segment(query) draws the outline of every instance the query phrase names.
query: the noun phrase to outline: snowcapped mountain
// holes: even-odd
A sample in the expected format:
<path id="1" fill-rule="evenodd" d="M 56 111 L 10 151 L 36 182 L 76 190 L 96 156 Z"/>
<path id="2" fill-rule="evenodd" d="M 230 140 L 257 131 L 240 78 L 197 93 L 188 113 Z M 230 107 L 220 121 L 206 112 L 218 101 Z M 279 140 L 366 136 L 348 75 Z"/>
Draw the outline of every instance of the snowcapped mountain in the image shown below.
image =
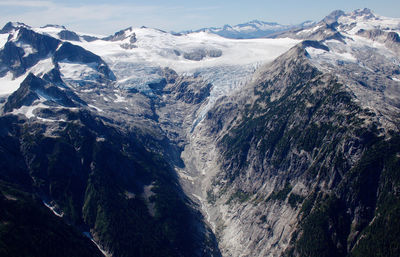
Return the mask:
<path id="1" fill-rule="evenodd" d="M 391 232 L 378 239 L 382 229 L 392 229 L 399 232 L 400 226 L 382 220 L 392 216 L 400 201 L 398 197 L 393 197 L 393 184 L 386 184 L 384 176 L 399 173 L 398 147 L 386 149 L 382 155 L 376 153 L 399 139 L 393 132 L 399 130 L 400 99 L 398 39 L 400 19 L 381 17 L 364 8 L 347 14 L 341 11 L 336 11 L 320 22 L 311 27 L 282 33 L 278 37 L 299 39 L 303 41 L 256 71 L 251 81 L 239 91 L 222 99 L 207 113 L 205 120 L 196 127 L 182 156 L 191 166 L 188 176 L 202 186 L 195 189 L 211 225 L 218 235 L 220 248 L 223 256 L 372 256 L 379 252 L 386 252 L 384 244 L 392 245 Z M 394 169 L 389 168 L 389 158 L 395 158 Z M 395 250 L 383 255 L 395 256 Z M 390 203 L 383 199 L 389 199 L 395 201 Z"/>
<path id="2" fill-rule="evenodd" d="M 7 23 L 0 32 L 0 209 L 8 212 L 0 212 L 0 241 L 6 243 L 0 250 L 16 256 L 39 251 L 45 256 L 345 256 L 398 256 L 399 215 L 400 119 L 400 19 L 378 16 L 367 8 L 349 13 L 335 11 L 317 23 L 306 23 L 293 27 L 257 21 L 181 34 L 175 34 L 149 28 L 127 28 L 109 36 L 84 34 L 56 25 L 34 28 L 22 23 Z M 41 250 L 37 244 L 26 244 L 26 250 L 18 246 L 32 239 L 50 238 L 57 247 Z M 40 233 L 26 237 L 26 231 L 33 232 L 32 223 Z M 29 210 L 31 222 L 25 222 L 23 210 Z M 55 233 L 54 228 L 60 228 L 63 233 Z"/>
<path id="3" fill-rule="evenodd" d="M 310 60 L 319 70 L 336 74 L 341 81 L 346 84 L 357 97 L 362 105 L 382 114 L 388 114 L 390 118 L 382 123 L 391 122 L 394 115 L 387 112 L 397 112 L 396 108 L 399 100 L 399 87 L 398 83 L 400 43 L 399 37 L 400 25 L 400 19 L 388 18 L 376 15 L 369 9 L 362 9 L 346 14 L 340 11 L 335 11 L 322 21 L 311 28 L 293 32 L 281 36 L 286 37 L 318 40 L 318 44 L 313 44 L 305 48 Z"/>
<path id="4" fill-rule="evenodd" d="M 6 40 L 12 34 L 15 38 L 8 40 L 7 44 L 13 44 L 16 39 L 21 46 L 20 31 L 30 31 L 30 33 L 37 33 L 38 37 L 46 37 L 54 41 L 54 47 L 47 52 L 55 51 L 56 46 L 62 46 L 55 55 L 67 48 L 85 49 L 102 58 L 108 64 L 103 68 L 107 70 L 110 66 L 114 74 L 106 75 L 108 79 L 115 80 L 113 87 L 125 89 L 133 89 L 151 94 L 151 90 L 148 85 L 152 83 L 159 83 L 163 78 L 162 67 L 169 67 L 181 74 L 202 76 L 215 85 L 212 90 L 211 102 L 227 92 L 234 89 L 236 85 L 243 84 L 249 79 L 252 72 L 259 65 L 275 58 L 298 42 L 297 40 L 287 39 L 270 39 L 244 40 L 240 41 L 223 38 L 213 34 L 201 32 L 178 36 L 155 29 L 145 28 L 130 28 L 117 32 L 114 36 L 105 37 L 97 36 L 98 40 L 87 40 L 86 36 L 76 34 L 76 37 L 65 39 L 63 32 L 67 31 L 65 27 L 55 26 L 47 26 L 40 28 L 30 28 L 23 24 L 17 24 L 8 23 L 3 30 L 4 40 L 2 45 L 6 45 Z M 102 60 L 87 60 L 85 66 L 80 60 L 64 61 L 56 65 L 64 82 L 77 83 L 96 81 L 100 71 Z M 37 60 L 34 66 L 24 68 L 20 73 L 12 75 L 7 73 L 3 81 L 10 86 L 3 88 L 3 95 L 9 94 L 17 89 L 19 84 L 31 71 L 39 71 L 34 74 L 44 74 L 54 68 L 52 58 Z M 24 56 L 31 58 L 30 53 L 36 53 L 36 46 L 24 44 Z"/>
<path id="5" fill-rule="evenodd" d="M 292 25 L 283 25 L 273 22 L 267 22 L 256 20 L 252 20 L 252 21 L 232 26 L 230 25 L 225 25 L 222 27 L 216 27 L 204 28 L 194 31 L 197 32 L 207 32 L 219 35 L 226 38 L 240 39 L 263 38 L 279 32 L 285 31 L 297 28 L 301 28 L 308 27 L 315 23 L 311 21 L 306 21 L 300 24 Z M 182 32 L 186 34 L 190 32 Z"/>

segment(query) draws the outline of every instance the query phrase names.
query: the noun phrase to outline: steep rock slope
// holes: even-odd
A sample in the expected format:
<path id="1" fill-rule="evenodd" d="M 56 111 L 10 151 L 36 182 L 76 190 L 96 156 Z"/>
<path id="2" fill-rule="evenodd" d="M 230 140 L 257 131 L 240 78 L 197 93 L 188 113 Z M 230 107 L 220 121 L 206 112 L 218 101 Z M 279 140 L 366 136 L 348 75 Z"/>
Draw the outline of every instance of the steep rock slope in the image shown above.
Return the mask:
<path id="1" fill-rule="evenodd" d="M 207 252 L 202 235 L 207 232 L 201 231 L 201 216 L 190 209 L 188 200 L 181 193 L 171 168 L 158 154 L 147 151 L 142 145 L 144 140 L 151 141 L 146 135 L 137 136 L 131 132 L 125 135 L 115 128 L 106 125 L 97 117 L 93 117 L 89 112 L 81 111 L 76 112 L 63 109 L 51 114 L 51 119 L 64 120 L 55 125 L 53 120 L 48 124 L 36 121 L 18 120 L 14 126 L 7 128 L 8 120 L 12 117 L 4 116 L 2 120 L 4 131 L 2 135 L 2 151 L 4 159 L 9 154 L 23 166 L 16 170 L 14 165 L 5 160 L 2 166 L 2 181 L 21 184 L 54 209 L 56 214 L 83 231 L 90 231 L 96 241 L 106 252 L 118 256 L 181 256 L 196 255 L 203 251 Z M 44 245 L 38 248 L 45 250 Z"/>
<path id="2" fill-rule="evenodd" d="M 398 253 L 398 246 L 394 239 L 398 236 L 400 229 L 395 218 L 399 202 L 396 190 L 398 186 L 399 162 L 398 134 L 399 130 L 398 86 L 396 78 L 399 57 L 393 48 L 380 44 L 371 46 L 370 42 L 362 41 L 353 31 L 366 26 L 398 29 L 399 21 L 375 17 L 368 9 L 345 15 L 341 12 L 333 18 L 341 17 L 335 25 L 326 25 L 327 19 L 313 28 L 295 33 L 303 35 L 310 33 L 309 37 L 320 41 L 305 41 L 256 72 L 252 82 L 233 95 L 223 98 L 208 112 L 204 121 L 198 125 L 190 136 L 190 141 L 182 155 L 190 175 L 186 180 L 202 184 L 193 189 L 194 197 L 199 199 L 220 243 L 222 254 L 228 256 L 368 256 L 376 254 L 395 257 Z M 346 24 L 352 24 L 351 32 Z"/>
<path id="3" fill-rule="evenodd" d="M 9 213 L 0 217 L 4 225 L 26 204 L 36 216 L 44 215 L 42 227 L 47 235 L 53 231 L 47 227 L 56 219 L 72 230 L 65 230 L 75 254 L 80 254 L 77 248 L 89 242 L 79 235 L 84 233 L 94 244 L 83 250 L 99 254 L 94 245 L 105 255 L 125 256 L 277 256 L 398 256 L 399 156 L 399 65 L 398 46 L 399 20 L 377 16 L 367 9 L 348 13 L 336 11 L 314 26 L 273 35 L 278 39 L 232 40 L 202 32 L 176 36 L 153 28 L 128 28 L 108 37 L 91 37 L 67 31 L 65 27 L 51 25 L 36 29 L 20 23 L 9 23 L 0 32 L 0 138 L 0 180 L 4 203 Z M 31 227 L 17 219 L 11 221 L 22 228 L 15 238 L 23 240 Z M 15 190 L 27 193 L 24 201 L 15 200 Z M 53 250 L 42 246 L 31 249 Z M 16 250 L 3 245 L 6 251 Z"/>
<path id="4" fill-rule="evenodd" d="M 1 210 L 0 217 L 1 222 L 0 229 L 0 255 L 14 257 L 19 256 L 87 256 L 103 256 L 99 249 L 87 238 L 77 230 L 63 222 L 60 218 L 55 216 L 43 205 L 41 200 L 33 197 L 28 193 L 15 188 L 15 185 L 6 184 L 2 181 L 0 187 L 1 196 L 0 201 Z"/>
<path id="5" fill-rule="evenodd" d="M 174 148 L 157 124 L 152 104 L 153 99 L 134 91 L 121 92 L 113 87 L 115 77 L 102 58 L 78 46 L 36 32 L 25 25 L 5 26 L 10 35 L 0 54 L 12 46 L 19 50 L 2 58 L 2 67 L 18 79 L 23 80 L 18 89 L 8 95 L 1 109 L 0 180 L 11 192 L 21 190 L 27 193 L 22 201 L 7 192 L 2 204 L 7 212 L 2 212 L 2 237 L 10 236 L 11 243 L 1 244 L 1 251 L 18 256 L 31 249 L 33 256 L 56 254 L 69 244 L 69 249 L 64 254 L 94 256 L 101 254 L 108 256 L 220 256 L 212 233 L 206 226 L 191 200 L 184 195 L 172 167 L 167 161 L 169 156 L 174 158 Z M 203 101 L 209 94 L 210 85 L 199 96 L 193 88 L 194 97 L 184 92 L 177 97 L 187 101 Z M 56 228 L 65 230 L 51 240 L 61 248 L 41 243 L 45 236 L 53 233 Z M 34 223 L 36 218 L 42 219 L 42 223 L 32 224 L 24 221 L 21 209 L 26 207 Z M 22 241 L 30 237 L 38 242 L 21 247 Z M 36 224 L 43 233 L 43 238 L 33 230 L 32 235 L 28 234 Z M 182 78 L 179 87 L 189 88 Z M 113 98 L 116 104 L 109 104 Z M 23 42 L 23 47 L 19 47 L 19 42 Z M 64 242 L 60 241 L 62 237 L 66 238 Z M 53 223 L 55 229 L 49 228 Z"/>

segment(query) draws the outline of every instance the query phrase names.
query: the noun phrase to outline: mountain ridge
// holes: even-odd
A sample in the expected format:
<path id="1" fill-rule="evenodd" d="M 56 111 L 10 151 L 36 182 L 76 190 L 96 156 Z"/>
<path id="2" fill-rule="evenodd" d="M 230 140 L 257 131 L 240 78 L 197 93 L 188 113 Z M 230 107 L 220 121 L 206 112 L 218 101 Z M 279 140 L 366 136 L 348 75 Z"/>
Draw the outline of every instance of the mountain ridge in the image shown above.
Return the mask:
<path id="1" fill-rule="evenodd" d="M 314 21 L 306 21 L 299 24 L 291 25 L 285 25 L 279 24 L 275 22 L 268 22 L 257 20 L 251 20 L 251 21 L 234 25 L 229 25 L 227 24 L 221 27 L 215 27 L 203 28 L 195 30 L 185 31 L 179 32 L 183 34 L 198 32 L 207 32 L 219 35 L 223 37 L 235 39 L 246 39 L 267 37 L 273 34 L 298 28 L 302 28 L 314 25 Z"/>
<path id="2" fill-rule="evenodd" d="M 0 202 L 12 213 L 20 213 L 17 206 L 29 205 L 36 218 L 46 212 L 75 229 L 93 240 L 88 250 L 97 256 L 99 248 L 105 255 L 122 256 L 372 256 L 397 256 L 400 248 L 398 242 L 400 227 L 398 223 L 400 156 L 398 132 L 400 128 L 400 68 L 399 44 L 400 20 L 377 16 L 367 9 L 346 13 L 337 10 L 313 26 L 277 33 L 272 38 L 234 40 L 203 32 L 176 35 L 149 28 L 128 28 L 110 36 L 88 40 L 78 33 L 61 33 L 66 27 L 55 26 L 35 28 L 16 23 L 7 24 L 1 33 L 3 42 L 0 46 L 0 85 L 7 88 L 1 96 L 0 137 Z M 0 236 L 5 235 L 10 216 L 0 214 Z M 45 235 L 53 232 L 46 227 L 55 220 L 46 218 L 40 226 Z M 69 236 L 78 245 L 87 245 L 88 239 Z M 17 220 L 12 224 L 20 224 L 25 232 L 32 227 Z M 0 250 L 7 251 L 8 247 L 0 244 Z M 17 238 L 26 238 L 22 231 Z M 77 246 L 70 249 L 79 253 Z M 28 195 L 20 198 L 21 191 Z"/>

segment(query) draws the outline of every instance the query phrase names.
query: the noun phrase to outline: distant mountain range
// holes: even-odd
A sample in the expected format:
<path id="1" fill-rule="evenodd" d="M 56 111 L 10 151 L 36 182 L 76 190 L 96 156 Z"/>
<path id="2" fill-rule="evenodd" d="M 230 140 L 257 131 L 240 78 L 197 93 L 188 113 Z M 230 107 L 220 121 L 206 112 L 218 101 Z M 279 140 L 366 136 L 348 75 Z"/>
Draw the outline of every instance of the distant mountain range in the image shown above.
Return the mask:
<path id="1" fill-rule="evenodd" d="M 299 24 L 291 25 L 284 25 L 274 22 L 268 22 L 256 20 L 253 20 L 248 22 L 239 24 L 232 26 L 227 24 L 222 27 L 213 27 L 203 28 L 198 30 L 192 31 L 187 31 L 181 32 L 185 34 L 193 32 L 207 32 L 219 35 L 223 37 L 237 39 L 243 39 L 260 38 L 269 36 L 275 33 L 280 32 L 287 31 L 293 29 L 299 29 L 312 26 L 316 23 L 309 20 Z"/>
<path id="2" fill-rule="evenodd" d="M 283 256 L 288 257 L 399 257 L 400 250 L 400 19 L 375 15 L 369 8 L 349 12 L 335 11 L 318 23 L 304 23 L 293 27 L 255 21 L 245 24 L 181 34 L 174 34 L 151 28 L 127 28 L 107 37 L 86 35 L 55 24 L 38 28 L 12 21 L 0 29 L 0 257 L 93 257 L 239 257 Z M 231 39 L 235 33 L 242 38 L 267 37 L 256 39 Z M 231 31 L 223 37 L 216 34 Z"/>

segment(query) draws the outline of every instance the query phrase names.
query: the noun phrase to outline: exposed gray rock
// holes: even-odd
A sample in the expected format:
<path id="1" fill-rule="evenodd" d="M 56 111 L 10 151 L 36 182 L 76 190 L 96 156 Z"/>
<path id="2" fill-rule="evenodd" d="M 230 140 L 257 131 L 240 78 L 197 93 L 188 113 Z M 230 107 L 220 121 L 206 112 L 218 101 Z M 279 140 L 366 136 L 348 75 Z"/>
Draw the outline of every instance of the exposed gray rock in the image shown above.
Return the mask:
<path id="1" fill-rule="evenodd" d="M 331 24 L 337 22 L 339 17 L 343 16 L 344 14 L 345 16 L 345 12 L 341 10 L 336 10 L 334 11 L 324 18 L 322 21 L 328 24 Z"/>
<path id="2" fill-rule="evenodd" d="M 26 72 L 27 69 L 33 66 L 41 60 L 46 58 L 55 52 L 57 48 L 61 41 L 46 35 L 39 34 L 30 29 L 23 27 L 19 27 L 16 39 L 13 41 L 8 41 L 0 52 L 0 56 L 1 64 L 4 67 L 3 72 L 11 71 L 16 78 Z M 18 45 L 28 44 L 34 51 L 31 53 L 26 54 L 23 48 Z"/>
<path id="3" fill-rule="evenodd" d="M 103 40 L 110 41 L 120 41 L 124 40 L 129 37 L 129 42 L 132 44 L 136 42 L 137 41 L 135 33 L 129 33 L 132 32 L 132 27 L 130 27 L 128 28 L 117 32 L 113 35 L 103 38 Z M 128 33 L 129 35 L 126 34 Z"/>
<path id="4" fill-rule="evenodd" d="M 398 34 L 385 28 L 359 31 L 355 36 L 357 24 L 352 19 L 380 21 L 370 10 L 366 9 L 347 14 L 337 10 L 315 26 L 278 35 L 305 40 L 273 61 L 258 68 L 249 82 L 211 102 L 210 89 L 214 86 L 199 73 L 192 75 L 181 75 L 171 69 L 158 67 L 150 69 L 157 79 L 147 81 L 148 91 L 118 89 L 110 69 L 100 57 L 66 42 L 53 53 L 54 69 L 40 78 L 30 75 L 4 105 L 5 110 L 12 111 L 43 98 L 45 92 L 49 99 L 55 99 L 53 108 L 36 109 L 33 118 L 18 121 L 27 125 L 28 130 L 49 140 L 62 136 L 60 146 L 69 145 L 62 153 L 73 153 L 83 159 L 76 158 L 77 167 L 85 167 L 91 184 L 94 176 L 100 171 L 114 172 L 103 179 L 106 185 L 119 176 L 124 180 L 116 187 L 103 187 L 112 191 L 113 199 L 139 201 L 147 218 L 152 219 L 159 216 L 154 200 L 160 187 L 145 176 L 129 177 L 130 172 L 145 163 L 144 172 L 155 167 L 156 178 L 178 178 L 185 194 L 180 195 L 195 214 L 193 225 L 197 235 L 194 245 L 199 256 L 220 256 L 215 239 L 223 256 L 344 256 L 375 252 L 367 248 L 372 245 L 376 251 L 395 249 L 397 230 L 400 182 L 398 178 L 400 153 L 398 132 L 400 127 L 400 74 L 398 54 L 394 50 L 399 40 Z M 77 85 L 62 79 L 58 65 L 62 61 L 81 64 L 90 64 L 103 75 L 91 82 Z M 202 48 L 175 54 L 194 61 L 221 56 L 222 52 L 216 49 Z M 156 162 L 147 163 L 149 155 L 139 155 L 138 164 L 125 166 L 116 161 L 135 157 L 139 148 L 157 156 Z M 135 35 L 128 37 L 132 31 L 128 28 L 106 39 L 114 41 L 127 40 L 126 49 L 134 47 Z M 24 57 L 23 48 L 9 42 L 5 55 L 14 56 L 13 63 Z M 109 251 L 116 247 L 93 230 L 96 240 Z M 99 201 L 89 199 L 83 208 L 97 214 Z M 15 132 L 2 125 L 0 131 L 2 138 Z M 83 149 L 92 143 L 95 150 L 86 156 Z M 72 89 L 85 105 L 81 104 L 69 94 Z M 23 163 L 35 160 L 23 146 L 27 158 Z M 169 173 L 168 165 L 173 166 L 177 173 Z M 13 145 L 1 140 L 0 147 Z M 97 155 L 101 157 L 93 161 L 84 161 Z M 68 131 L 70 126 L 76 126 L 78 130 Z M 71 100 L 74 105 L 69 105 L 64 98 Z M 173 184 L 179 188 L 178 181 L 173 180 Z M 0 123 L 6 123 L 7 114 Z M 162 206 L 168 208 L 174 201 Z M 111 68 L 118 70 L 118 63 Z M 385 234 L 377 240 L 373 238 Z"/>
<path id="5" fill-rule="evenodd" d="M 65 30 L 60 31 L 58 34 L 59 38 L 63 40 L 74 41 L 80 41 L 80 39 L 79 35 L 74 32 L 67 30 L 63 29 Z"/>
<path id="6" fill-rule="evenodd" d="M 69 97 L 67 93 L 60 89 L 55 85 L 39 78 L 30 73 L 26 78 L 21 84 L 20 88 L 8 97 L 8 99 L 3 108 L 3 112 L 10 112 L 23 106 L 29 106 L 33 104 L 33 102 L 42 98 L 47 99 L 44 103 L 50 106 L 54 104 L 59 105 L 66 107 L 75 107 L 78 105 L 75 103 L 82 103 L 82 100 L 72 92 L 69 92 Z M 76 101 L 72 101 L 70 97 L 75 100 Z"/>
<path id="7" fill-rule="evenodd" d="M 200 61 L 205 58 L 207 57 L 216 58 L 222 56 L 222 51 L 218 49 L 204 49 L 198 48 L 200 49 L 193 49 L 192 51 L 184 53 L 183 56 L 186 59 L 196 61 Z"/>
<path id="8" fill-rule="evenodd" d="M 110 69 L 106 63 L 98 56 L 90 52 L 79 46 L 72 44 L 68 42 L 63 42 L 61 46 L 57 50 L 54 54 L 53 60 L 56 62 L 64 61 L 75 62 L 86 64 L 93 64 L 96 66 L 95 69 L 105 76 L 103 78 L 110 80 L 116 80 L 114 73 Z"/>
<path id="9" fill-rule="evenodd" d="M 8 22 L 0 31 L 1 34 L 3 34 L 11 32 L 11 31 L 16 29 L 20 27 L 30 28 L 29 27 L 29 26 L 23 23 L 19 22 Z"/>

